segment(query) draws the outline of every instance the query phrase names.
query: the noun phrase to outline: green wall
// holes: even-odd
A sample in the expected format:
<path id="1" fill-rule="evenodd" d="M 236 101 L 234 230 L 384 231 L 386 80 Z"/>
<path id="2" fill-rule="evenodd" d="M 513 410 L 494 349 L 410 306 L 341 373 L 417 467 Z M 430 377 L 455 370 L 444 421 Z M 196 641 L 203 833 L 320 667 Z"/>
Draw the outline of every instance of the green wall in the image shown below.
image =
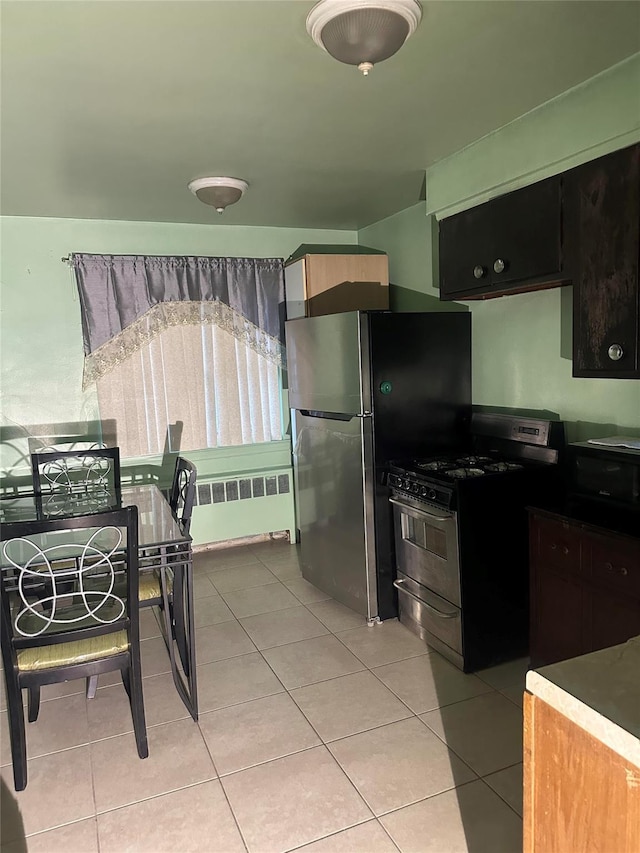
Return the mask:
<path id="1" fill-rule="evenodd" d="M 73 271 L 61 258 L 75 252 L 118 254 L 164 254 L 261 257 L 287 257 L 302 243 L 357 243 L 357 233 L 343 231 L 212 225 L 208 226 L 158 223 L 15 217 L 2 217 L 0 224 L 1 253 L 0 276 L 0 426 L 3 438 L 33 425 L 94 421 L 100 418 L 94 393 L 81 390 L 83 356 L 80 311 Z M 197 464 L 199 477 L 214 479 L 247 472 L 274 471 L 291 469 L 290 440 L 248 447 L 220 449 L 186 454 Z M 258 533 L 273 520 L 258 501 L 245 501 L 240 518 L 225 529 L 198 533 L 202 523 L 194 517 L 195 541 L 213 541 L 247 533 L 253 526 Z M 172 472 L 173 461 L 158 458 L 126 461 L 125 466 L 137 474 L 166 483 Z M 0 469 L 3 473 L 25 467 L 26 438 L 0 445 Z M 291 496 L 280 496 L 270 500 L 282 522 L 276 529 L 293 528 Z"/>
<path id="2" fill-rule="evenodd" d="M 636 56 L 473 144 L 426 170 L 426 202 L 359 231 L 359 242 L 389 252 L 393 307 L 397 310 L 469 310 L 472 314 L 472 348 L 473 404 L 547 411 L 566 420 L 569 440 L 624 433 L 640 434 L 640 380 L 577 379 L 571 377 L 571 287 L 516 295 L 479 302 L 454 303 L 437 301 L 437 215 L 441 217 L 590 159 L 640 139 L 640 56 Z"/>

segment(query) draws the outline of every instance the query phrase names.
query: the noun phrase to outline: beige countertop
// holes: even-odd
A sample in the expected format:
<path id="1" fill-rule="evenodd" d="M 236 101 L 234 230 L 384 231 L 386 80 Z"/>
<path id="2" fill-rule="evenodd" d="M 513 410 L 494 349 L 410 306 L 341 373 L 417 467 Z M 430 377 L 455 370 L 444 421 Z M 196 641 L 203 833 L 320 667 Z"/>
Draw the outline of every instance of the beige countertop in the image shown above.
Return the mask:
<path id="1" fill-rule="evenodd" d="M 526 689 L 569 718 L 624 758 L 640 767 L 640 637 L 635 637 L 626 643 L 527 672 Z"/>

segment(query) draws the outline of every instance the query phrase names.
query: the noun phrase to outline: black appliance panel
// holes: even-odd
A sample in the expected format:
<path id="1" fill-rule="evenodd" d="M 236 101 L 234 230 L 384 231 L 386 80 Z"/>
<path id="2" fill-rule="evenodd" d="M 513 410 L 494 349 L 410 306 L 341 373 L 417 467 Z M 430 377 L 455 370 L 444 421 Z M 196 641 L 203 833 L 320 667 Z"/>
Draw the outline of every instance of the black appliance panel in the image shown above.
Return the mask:
<path id="1" fill-rule="evenodd" d="M 371 382 L 376 463 L 385 465 L 390 459 L 422 454 L 426 444 L 435 450 L 453 448 L 466 443 L 469 429 L 471 389 L 471 315 L 464 313 L 381 313 L 369 313 Z"/>

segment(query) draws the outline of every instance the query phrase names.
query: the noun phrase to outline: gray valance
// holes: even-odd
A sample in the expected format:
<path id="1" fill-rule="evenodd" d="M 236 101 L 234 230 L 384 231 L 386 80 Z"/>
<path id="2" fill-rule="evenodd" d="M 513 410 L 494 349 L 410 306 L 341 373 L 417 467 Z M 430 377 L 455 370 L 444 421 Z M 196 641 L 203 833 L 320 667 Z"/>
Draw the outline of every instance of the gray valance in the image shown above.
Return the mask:
<path id="1" fill-rule="evenodd" d="M 90 353 L 115 336 L 154 306 L 166 302 L 203 301 L 221 301 L 271 336 L 282 340 L 280 312 L 284 297 L 283 263 L 281 259 L 226 258 L 202 257 L 164 257 L 74 254 L 72 259 L 80 295 L 85 353 Z"/>
<path id="2" fill-rule="evenodd" d="M 282 362 L 284 286 L 283 260 L 276 259 L 74 254 L 72 260 L 80 297 L 85 357 L 85 386 L 107 372 L 169 326 L 200 323 L 212 323 L 220 326 L 273 361 Z"/>

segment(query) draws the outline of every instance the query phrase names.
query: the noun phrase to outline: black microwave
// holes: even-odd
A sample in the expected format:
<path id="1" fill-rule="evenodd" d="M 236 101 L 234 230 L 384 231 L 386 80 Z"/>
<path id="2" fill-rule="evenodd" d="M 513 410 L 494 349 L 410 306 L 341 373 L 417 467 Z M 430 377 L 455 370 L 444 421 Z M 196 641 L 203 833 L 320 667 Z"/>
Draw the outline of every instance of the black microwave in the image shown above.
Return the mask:
<path id="1" fill-rule="evenodd" d="M 571 498 L 585 499 L 640 512 L 640 449 L 608 446 L 589 442 L 580 442 L 567 445 L 568 487 Z"/>

